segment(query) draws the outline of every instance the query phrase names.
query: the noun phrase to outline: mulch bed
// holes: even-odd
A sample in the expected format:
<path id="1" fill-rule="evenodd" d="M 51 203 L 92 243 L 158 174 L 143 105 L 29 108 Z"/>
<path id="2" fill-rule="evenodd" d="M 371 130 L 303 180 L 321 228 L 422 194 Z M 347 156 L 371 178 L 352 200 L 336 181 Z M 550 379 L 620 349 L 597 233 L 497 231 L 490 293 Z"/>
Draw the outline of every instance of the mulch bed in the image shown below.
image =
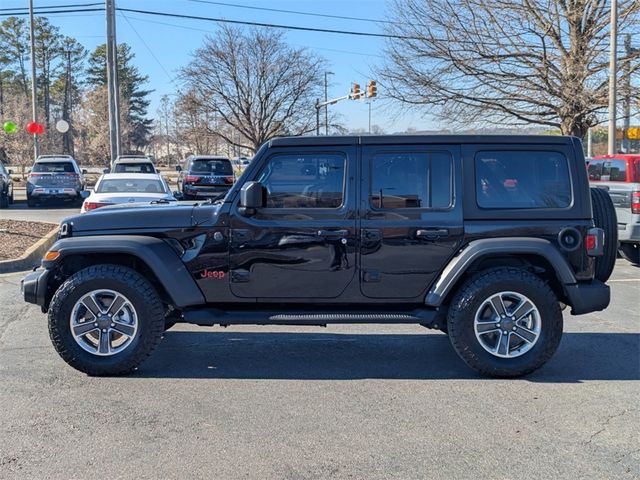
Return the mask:
<path id="1" fill-rule="evenodd" d="M 24 254 L 26 250 L 54 229 L 57 225 L 49 223 L 7 220 L 0 220 L 0 261 L 18 258 Z"/>

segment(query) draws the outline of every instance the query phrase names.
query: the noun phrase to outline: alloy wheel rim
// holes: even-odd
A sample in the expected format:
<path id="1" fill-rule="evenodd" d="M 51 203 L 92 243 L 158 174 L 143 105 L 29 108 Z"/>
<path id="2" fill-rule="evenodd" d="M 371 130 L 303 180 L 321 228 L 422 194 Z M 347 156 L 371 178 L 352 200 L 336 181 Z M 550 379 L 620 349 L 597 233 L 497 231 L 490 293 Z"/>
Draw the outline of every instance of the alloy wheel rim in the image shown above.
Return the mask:
<path id="1" fill-rule="evenodd" d="M 138 316 L 130 300 L 122 294 L 113 290 L 99 289 L 86 293 L 75 303 L 70 316 L 70 330 L 75 341 L 82 349 L 94 355 L 101 356 L 110 356 L 120 353 L 131 345 L 138 332 Z"/>
<path id="2" fill-rule="evenodd" d="M 535 304 L 527 297 L 521 293 L 510 291 L 504 291 L 492 295 L 483 302 L 476 312 L 474 320 L 474 331 L 476 338 L 484 350 L 497 357 L 504 358 L 513 358 L 521 356 L 531 350 L 537 342 L 540 336 L 542 325 L 541 316 Z"/>

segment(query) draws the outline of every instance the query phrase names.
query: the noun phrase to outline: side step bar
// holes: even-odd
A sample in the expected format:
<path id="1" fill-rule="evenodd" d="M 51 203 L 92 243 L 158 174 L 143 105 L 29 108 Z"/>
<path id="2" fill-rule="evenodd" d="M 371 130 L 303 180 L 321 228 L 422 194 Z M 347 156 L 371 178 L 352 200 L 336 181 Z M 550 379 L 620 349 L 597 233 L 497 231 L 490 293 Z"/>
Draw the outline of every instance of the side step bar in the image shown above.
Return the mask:
<path id="1" fill-rule="evenodd" d="M 219 325 L 223 326 L 243 324 L 264 325 L 297 325 L 324 326 L 331 324 L 420 324 L 430 328 L 438 328 L 437 323 L 442 323 L 443 315 L 435 310 L 420 309 L 405 313 L 391 312 L 373 312 L 369 311 L 344 313 L 332 311 L 326 312 L 289 312 L 285 313 L 270 311 L 229 311 L 213 308 L 201 308 L 192 310 L 183 311 L 183 322 L 203 326 Z"/>

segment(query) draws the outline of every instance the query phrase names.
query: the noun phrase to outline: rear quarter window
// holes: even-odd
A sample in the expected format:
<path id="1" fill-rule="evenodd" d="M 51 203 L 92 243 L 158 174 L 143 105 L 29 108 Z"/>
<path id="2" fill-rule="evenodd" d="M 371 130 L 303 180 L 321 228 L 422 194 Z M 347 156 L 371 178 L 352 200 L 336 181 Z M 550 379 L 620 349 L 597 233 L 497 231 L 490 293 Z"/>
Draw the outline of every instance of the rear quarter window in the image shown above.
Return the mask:
<path id="1" fill-rule="evenodd" d="M 567 159 L 562 153 L 551 151 L 482 151 L 475 154 L 476 200 L 479 207 L 485 209 L 525 209 L 568 208 L 572 202 L 571 184 Z"/>

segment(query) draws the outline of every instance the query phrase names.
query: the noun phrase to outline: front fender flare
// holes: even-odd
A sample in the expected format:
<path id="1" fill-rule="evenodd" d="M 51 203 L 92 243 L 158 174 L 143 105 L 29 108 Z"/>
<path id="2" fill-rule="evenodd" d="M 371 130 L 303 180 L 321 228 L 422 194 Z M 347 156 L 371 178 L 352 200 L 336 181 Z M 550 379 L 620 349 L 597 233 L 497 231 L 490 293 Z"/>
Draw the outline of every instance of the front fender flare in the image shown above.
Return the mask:
<path id="1" fill-rule="evenodd" d="M 500 254 L 533 254 L 542 256 L 552 265 L 559 280 L 564 286 L 577 284 L 576 279 L 571 268 L 563 256 L 548 240 L 536 238 L 506 237 L 507 238 L 482 239 L 471 242 L 455 257 L 450 261 L 428 293 L 425 299 L 426 305 L 437 307 L 441 306 L 444 300 L 459 279 L 475 260 L 487 255 Z"/>
<path id="2" fill-rule="evenodd" d="M 136 257 L 148 266 L 169 295 L 173 303 L 177 308 L 181 308 L 205 303 L 202 292 L 184 264 L 173 249 L 164 241 L 155 237 L 135 235 L 105 235 L 101 236 L 74 237 L 58 240 L 49 250 L 59 252 L 59 257 L 53 261 L 43 261 L 42 266 L 47 269 L 52 269 L 65 258 L 74 255 L 99 254 L 124 254 Z"/>

